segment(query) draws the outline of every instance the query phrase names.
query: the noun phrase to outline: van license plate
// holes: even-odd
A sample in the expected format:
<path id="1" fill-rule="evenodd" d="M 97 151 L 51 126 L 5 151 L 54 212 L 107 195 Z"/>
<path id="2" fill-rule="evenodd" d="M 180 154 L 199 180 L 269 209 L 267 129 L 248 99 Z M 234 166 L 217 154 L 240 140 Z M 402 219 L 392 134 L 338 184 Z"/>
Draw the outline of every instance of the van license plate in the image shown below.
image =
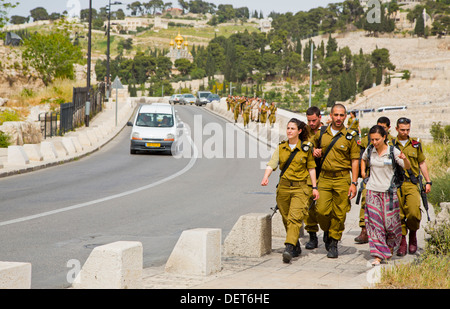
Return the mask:
<path id="1" fill-rule="evenodd" d="M 159 143 L 146 143 L 146 147 L 161 147 L 161 144 Z"/>

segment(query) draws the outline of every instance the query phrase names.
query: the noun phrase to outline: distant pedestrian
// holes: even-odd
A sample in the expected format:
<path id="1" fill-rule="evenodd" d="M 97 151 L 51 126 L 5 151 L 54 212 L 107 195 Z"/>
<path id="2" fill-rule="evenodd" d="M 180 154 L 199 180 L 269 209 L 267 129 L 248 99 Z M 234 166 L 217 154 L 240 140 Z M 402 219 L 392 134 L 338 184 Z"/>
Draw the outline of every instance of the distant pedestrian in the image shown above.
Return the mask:
<path id="1" fill-rule="evenodd" d="M 394 175 L 394 164 L 398 164 L 403 168 L 410 169 L 410 163 L 406 156 L 392 145 L 388 145 L 387 133 L 383 127 L 379 125 L 375 125 L 370 129 L 369 134 L 370 140 L 373 146 L 368 147 L 363 154 L 361 164 L 361 173 L 363 178 L 366 178 L 366 166 L 369 165 L 370 172 L 370 176 L 366 186 L 365 225 L 367 230 L 369 241 L 370 253 L 374 258 L 372 265 L 378 265 L 385 260 L 391 258 L 394 250 L 399 247 L 402 239 L 402 231 L 400 217 L 400 208 L 397 193 L 397 188 L 393 187 L 392 183 Z"/>

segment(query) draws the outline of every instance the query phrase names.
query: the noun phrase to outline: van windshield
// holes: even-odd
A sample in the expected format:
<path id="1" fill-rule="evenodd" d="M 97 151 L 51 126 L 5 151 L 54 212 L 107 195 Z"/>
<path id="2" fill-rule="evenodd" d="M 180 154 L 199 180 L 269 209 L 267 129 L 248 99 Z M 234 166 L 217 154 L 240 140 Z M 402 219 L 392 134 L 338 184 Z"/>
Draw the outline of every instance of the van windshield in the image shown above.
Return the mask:
<path id="1" fill-rule="evenodd" d="M 173 115 L 169 114 L 151 113 L 139 113 L 138 118 L 137 116 L 136 124 L 137 126 L 146 127 L 172 127 L 174 126 Z"/>

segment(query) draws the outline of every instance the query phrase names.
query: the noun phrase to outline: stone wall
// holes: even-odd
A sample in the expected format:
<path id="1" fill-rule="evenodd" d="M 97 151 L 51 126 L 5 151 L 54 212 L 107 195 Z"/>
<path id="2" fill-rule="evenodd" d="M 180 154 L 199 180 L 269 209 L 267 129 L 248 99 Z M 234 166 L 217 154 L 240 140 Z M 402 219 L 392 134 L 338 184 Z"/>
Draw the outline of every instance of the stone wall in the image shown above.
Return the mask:
<path id="1" fill-rule="evenodd" d="M 43 139 L 40 126 L 40 122 L 31 122 L 27 121 L 21 122 L 16 121 L 14 122 L 4 122 L 0 127 L 0 131 L 7 133 L 11 137 L 10 141 L 12 145 L 17 145 L 21 146 L 25 144 L 36 144 L 40 143 Z"/>

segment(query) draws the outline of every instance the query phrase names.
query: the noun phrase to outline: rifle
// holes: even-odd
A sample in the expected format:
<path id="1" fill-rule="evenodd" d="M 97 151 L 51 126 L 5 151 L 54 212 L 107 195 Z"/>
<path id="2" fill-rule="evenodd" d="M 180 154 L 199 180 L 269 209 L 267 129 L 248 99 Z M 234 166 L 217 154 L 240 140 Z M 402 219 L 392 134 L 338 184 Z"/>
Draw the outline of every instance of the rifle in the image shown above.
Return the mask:
<path id="1" fill-rule="evenodd" d="M 425 188 L 423 185 L 423 176 L 419 174 L 419 179 L 420 193 L 425 210 L 426 210 L 427 216 L 428 221 L 430 221 L 430 219 L 428 211 L 428 204 L 427 197 L 426 193 Z"/>
<path id="2" fill-rule="evenodd" d="M 356 202 L 356 203 L 358 206 L 361 198 L 362 192 L 369 179 L 369 177 L 367 177 L 363 179 L 362 180 L 360 184 L 360 187 L 358 191 Z"/>
<path id="3" fill-rule="evenodd" d="M 277 211 L 278 209 L 278 205 L 275 205 L 275 207 L 272 207 L 270 208 L 273 212 L 271 216 L 272 219 L 273 217 Z"/>

